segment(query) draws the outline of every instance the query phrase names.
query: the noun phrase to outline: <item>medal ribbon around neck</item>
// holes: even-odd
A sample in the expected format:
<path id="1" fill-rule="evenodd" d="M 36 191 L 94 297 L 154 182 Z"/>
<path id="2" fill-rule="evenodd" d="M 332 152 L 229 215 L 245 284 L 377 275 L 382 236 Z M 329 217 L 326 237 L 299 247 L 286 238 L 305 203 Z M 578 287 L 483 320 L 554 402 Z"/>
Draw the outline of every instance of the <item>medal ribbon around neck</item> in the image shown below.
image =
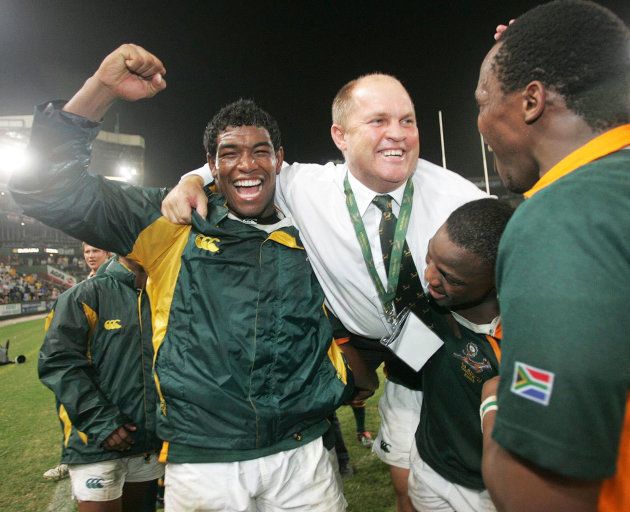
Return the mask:
<path id="1" fill-rule="evenodd" d="M 395 315 L 394 301 L 400 275 L 401 261 L 407 229 L 409 223 L 413 200 L 413 187 L 412 180 L 408 179 L 404 192 L 400 210 L 396 225 L 393 245 L 389 264 L 387 289 L 386 291 L 376 269 L 369 241 L 347 174 L 344 180 L 344 190 L 346 197 L 346 203 L 368 272 L 377 290 L 383 308 L 390 322 L 394 321 Z"/>

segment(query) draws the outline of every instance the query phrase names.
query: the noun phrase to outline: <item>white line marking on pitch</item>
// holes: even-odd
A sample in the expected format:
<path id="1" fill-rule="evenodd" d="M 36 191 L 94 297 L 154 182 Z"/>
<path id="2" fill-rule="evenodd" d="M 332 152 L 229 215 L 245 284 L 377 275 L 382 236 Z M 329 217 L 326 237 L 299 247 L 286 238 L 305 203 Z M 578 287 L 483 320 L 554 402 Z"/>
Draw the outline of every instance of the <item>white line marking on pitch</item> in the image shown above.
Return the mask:
<path id="1" fill-rule="evenodd" d="M 74 506 L 74 502 L 72 498 L 71 491 L 70 479 L 66 477 L 66 479 L 59 481 L 56 485 L 55 491 L 51 500 L 45 512 L 72 512 L 75 510 Z"/>

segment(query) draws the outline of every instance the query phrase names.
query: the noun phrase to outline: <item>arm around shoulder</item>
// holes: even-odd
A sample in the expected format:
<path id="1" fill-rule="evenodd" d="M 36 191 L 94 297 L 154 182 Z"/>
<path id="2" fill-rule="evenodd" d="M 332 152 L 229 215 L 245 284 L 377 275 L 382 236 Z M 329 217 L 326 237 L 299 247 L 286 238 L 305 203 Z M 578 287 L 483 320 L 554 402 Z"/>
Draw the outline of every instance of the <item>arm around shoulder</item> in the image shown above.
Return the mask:
<path id="1" fill-rule="evenodd" d="M 171 190 L 162 203 L 161 208 L 162 214 L 171 222 L 177 224 L 190 224 L 192 216 L 192 208 L 196 209 L 198 214 L 205 218 L 207 214 L 207 204 L 208 200 L 204 191 L 203 187 L 206 182 L 205 178 L 196 172 L 199 170 L 184 175 L 177 186 Z"/>

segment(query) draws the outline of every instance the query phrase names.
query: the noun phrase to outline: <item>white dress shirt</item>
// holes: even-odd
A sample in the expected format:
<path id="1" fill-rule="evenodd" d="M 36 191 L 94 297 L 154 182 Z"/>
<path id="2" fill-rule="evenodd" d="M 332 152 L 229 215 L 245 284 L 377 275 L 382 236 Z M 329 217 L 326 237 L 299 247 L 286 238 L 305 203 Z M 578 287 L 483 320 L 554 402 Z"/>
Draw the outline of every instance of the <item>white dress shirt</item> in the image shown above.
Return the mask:
<path id="1" fill-rule="evenodd" d="M 294 164 L 283 167 L 277 178 L 276 204 L 291 216 L 300 236 L 316 275 L 327 297 L 328 306 L 349 331 L 370 338 L 380 338 L 388 334 L 388 324 L 376 289 L 370 277 L 347 209 L 343 181 L 347 173 L 369 239 L 377 272 L 386 287 L 386 277 L 378 231 L 382 212 L 372 202 L 377 193 L 367 188 L 352 175 L 345 164 Z M 407 231 L 406 240 L 424 286 L 425 257 L 430 239 L 452 211 L 467 202 L 488 196 L 472 183 L 460 176 L 420 158 L 412 178 L 414 187 L 412 212 Z M 404 185 L 389 194 L 394 200 L 392 206 L 394 214 L 398 215 L 404 190 Z M 189 174 L 199 174 L 208 184 L 212 179 L 206 166 Z"/>

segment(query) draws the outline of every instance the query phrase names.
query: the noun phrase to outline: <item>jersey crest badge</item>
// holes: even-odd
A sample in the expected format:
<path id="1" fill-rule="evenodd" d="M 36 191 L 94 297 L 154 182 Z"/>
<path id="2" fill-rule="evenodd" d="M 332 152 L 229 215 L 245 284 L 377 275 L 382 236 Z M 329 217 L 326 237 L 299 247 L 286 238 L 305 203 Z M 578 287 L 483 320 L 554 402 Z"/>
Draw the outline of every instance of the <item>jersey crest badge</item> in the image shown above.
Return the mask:
<path id="1" fill-rule="evenodd" d="M 200 249 L 213 253 L 220 251 L 217 243 L 221 241 L 217 238 L 203 235 L 197 235 L 195 239 L 195 246 Z"/>
<path id="2" fill-rule="evenodd" d="M 531 366 L 521 362 L 515 361 L 514 372 L 510 391 L 524 398 L 548 406 L 552 392 L 555 375 L 554 373 Z"/>
<path id="3" fill-rule="evenodd" d="M 122 327 L 120 319 L 113 319 L 111 320 L 106 320 L 104 323 L 104 329 L 107 330 L 114 330 L 119 329 Z"/>
<path id="4" fill-rule="evenodd" d="M 477 374 L 482 372 L 485 370 L 491 370 L 492 366 L 488 360 L 480 354 L 478 346 L 472 342 L 468 342 L 465 348 L 459 353 L 452 353 L 453 356 L 460 360 Z"/>

